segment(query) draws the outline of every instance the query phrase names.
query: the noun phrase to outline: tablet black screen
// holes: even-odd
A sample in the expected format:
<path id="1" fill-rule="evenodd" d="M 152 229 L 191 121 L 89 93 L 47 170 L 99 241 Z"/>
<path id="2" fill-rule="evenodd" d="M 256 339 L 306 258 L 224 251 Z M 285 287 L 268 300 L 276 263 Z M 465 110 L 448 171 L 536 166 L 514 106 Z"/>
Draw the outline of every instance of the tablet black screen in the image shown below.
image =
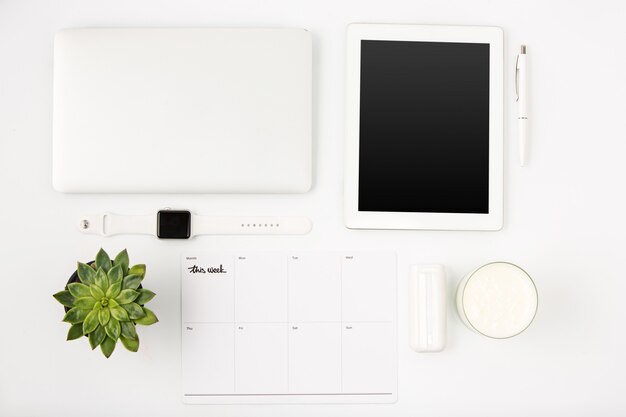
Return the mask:
<path id="1" fill-rule="evenodd" d="M 455 213 L 488 213 L 489 181 L 489 44 L 431 42 L 361 40 L 361 53 L 359 161 L 359 211 Z"/>

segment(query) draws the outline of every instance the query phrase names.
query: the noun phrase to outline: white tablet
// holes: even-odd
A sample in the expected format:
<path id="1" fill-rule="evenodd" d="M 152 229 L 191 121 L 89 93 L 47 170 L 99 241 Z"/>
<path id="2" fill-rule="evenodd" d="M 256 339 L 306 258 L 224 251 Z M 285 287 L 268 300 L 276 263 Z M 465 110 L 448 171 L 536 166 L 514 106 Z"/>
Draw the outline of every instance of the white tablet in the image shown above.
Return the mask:
<path id="1" fill-rule="evenodd" d="M 347 48 L 347 107 L 344 214 L 346 226 L 350 228 L 462 230 L 499 230 L 503 225 L 503 32 L 496 27 L 431 26 L 376 24 L 353 24 L 348 27 Z"/>

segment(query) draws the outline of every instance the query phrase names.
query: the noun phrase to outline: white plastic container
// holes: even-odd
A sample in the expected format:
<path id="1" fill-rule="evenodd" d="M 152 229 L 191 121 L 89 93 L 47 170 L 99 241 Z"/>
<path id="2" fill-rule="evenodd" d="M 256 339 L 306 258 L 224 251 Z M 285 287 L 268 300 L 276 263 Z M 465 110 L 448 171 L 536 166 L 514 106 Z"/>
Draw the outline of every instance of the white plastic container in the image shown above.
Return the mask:
<path id="1" fill-rule="evenodd" d="M 513 264 L 505 262 L 494 262 L 482 266 L 467 274 L 461 281 L 457 289 L 456 303 L 459 315 L 463 322 L 471 329 L 483 335 L 493 338 L 502 339 L 512 337 L 521 333 L 530 325 L 536 314 L 538 303 L 538 295 L 536 287 L 531 277 L 521 268 Z"/>
<path id="2" fill-rule="evenodd" d="M 411 265 L 409 280 L 409 342 L 412 349 L 418 352 L 440 352 L 446 347 L 447 341 L 446 275 L 443 265 L 435 264 Z"/>

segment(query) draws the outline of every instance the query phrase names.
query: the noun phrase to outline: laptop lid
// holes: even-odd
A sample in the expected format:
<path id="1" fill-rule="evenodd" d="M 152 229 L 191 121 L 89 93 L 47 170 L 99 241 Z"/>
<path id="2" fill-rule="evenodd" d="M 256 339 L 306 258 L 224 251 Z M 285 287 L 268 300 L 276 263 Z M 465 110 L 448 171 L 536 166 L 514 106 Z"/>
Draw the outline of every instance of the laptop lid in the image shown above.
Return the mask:
<path id="1" fill-rule="evenodd" d="M 308 191 L 311 185 L 312 157 L 312 43 L 310 33 L 300 29 L 173 28 L 169 29 L 67 29 L 56 33 L 54 49 L 53 182 L 55 189 L 62 192 L 86 193 L 299 193 Z"/>

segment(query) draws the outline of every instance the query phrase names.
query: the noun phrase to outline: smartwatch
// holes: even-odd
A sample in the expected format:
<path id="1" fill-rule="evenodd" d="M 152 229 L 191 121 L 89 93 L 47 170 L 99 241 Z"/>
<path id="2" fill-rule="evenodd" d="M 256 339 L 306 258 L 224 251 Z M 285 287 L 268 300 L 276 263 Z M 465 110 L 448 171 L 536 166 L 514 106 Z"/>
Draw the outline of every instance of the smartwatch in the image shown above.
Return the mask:
<path id="1" fill-rule="evenodd" d="M 300 235 L 309 233 L 312 227 L 311 221 L 305 217 L 254 217 L 214 216 L 198 215 L 186 210 L 172 210 L 166 209 L 151 215 L 121 215 L 108 212 L 103 214 L 87 215 L 81 217 L 79 224 L 80 231 L 87 234 L 95 234 L 103 236 L 109 236 L 123 234 L 143 234 L 154 235 L 161 239 L 188 239 L 194 236 L 203 235 Z"/>

